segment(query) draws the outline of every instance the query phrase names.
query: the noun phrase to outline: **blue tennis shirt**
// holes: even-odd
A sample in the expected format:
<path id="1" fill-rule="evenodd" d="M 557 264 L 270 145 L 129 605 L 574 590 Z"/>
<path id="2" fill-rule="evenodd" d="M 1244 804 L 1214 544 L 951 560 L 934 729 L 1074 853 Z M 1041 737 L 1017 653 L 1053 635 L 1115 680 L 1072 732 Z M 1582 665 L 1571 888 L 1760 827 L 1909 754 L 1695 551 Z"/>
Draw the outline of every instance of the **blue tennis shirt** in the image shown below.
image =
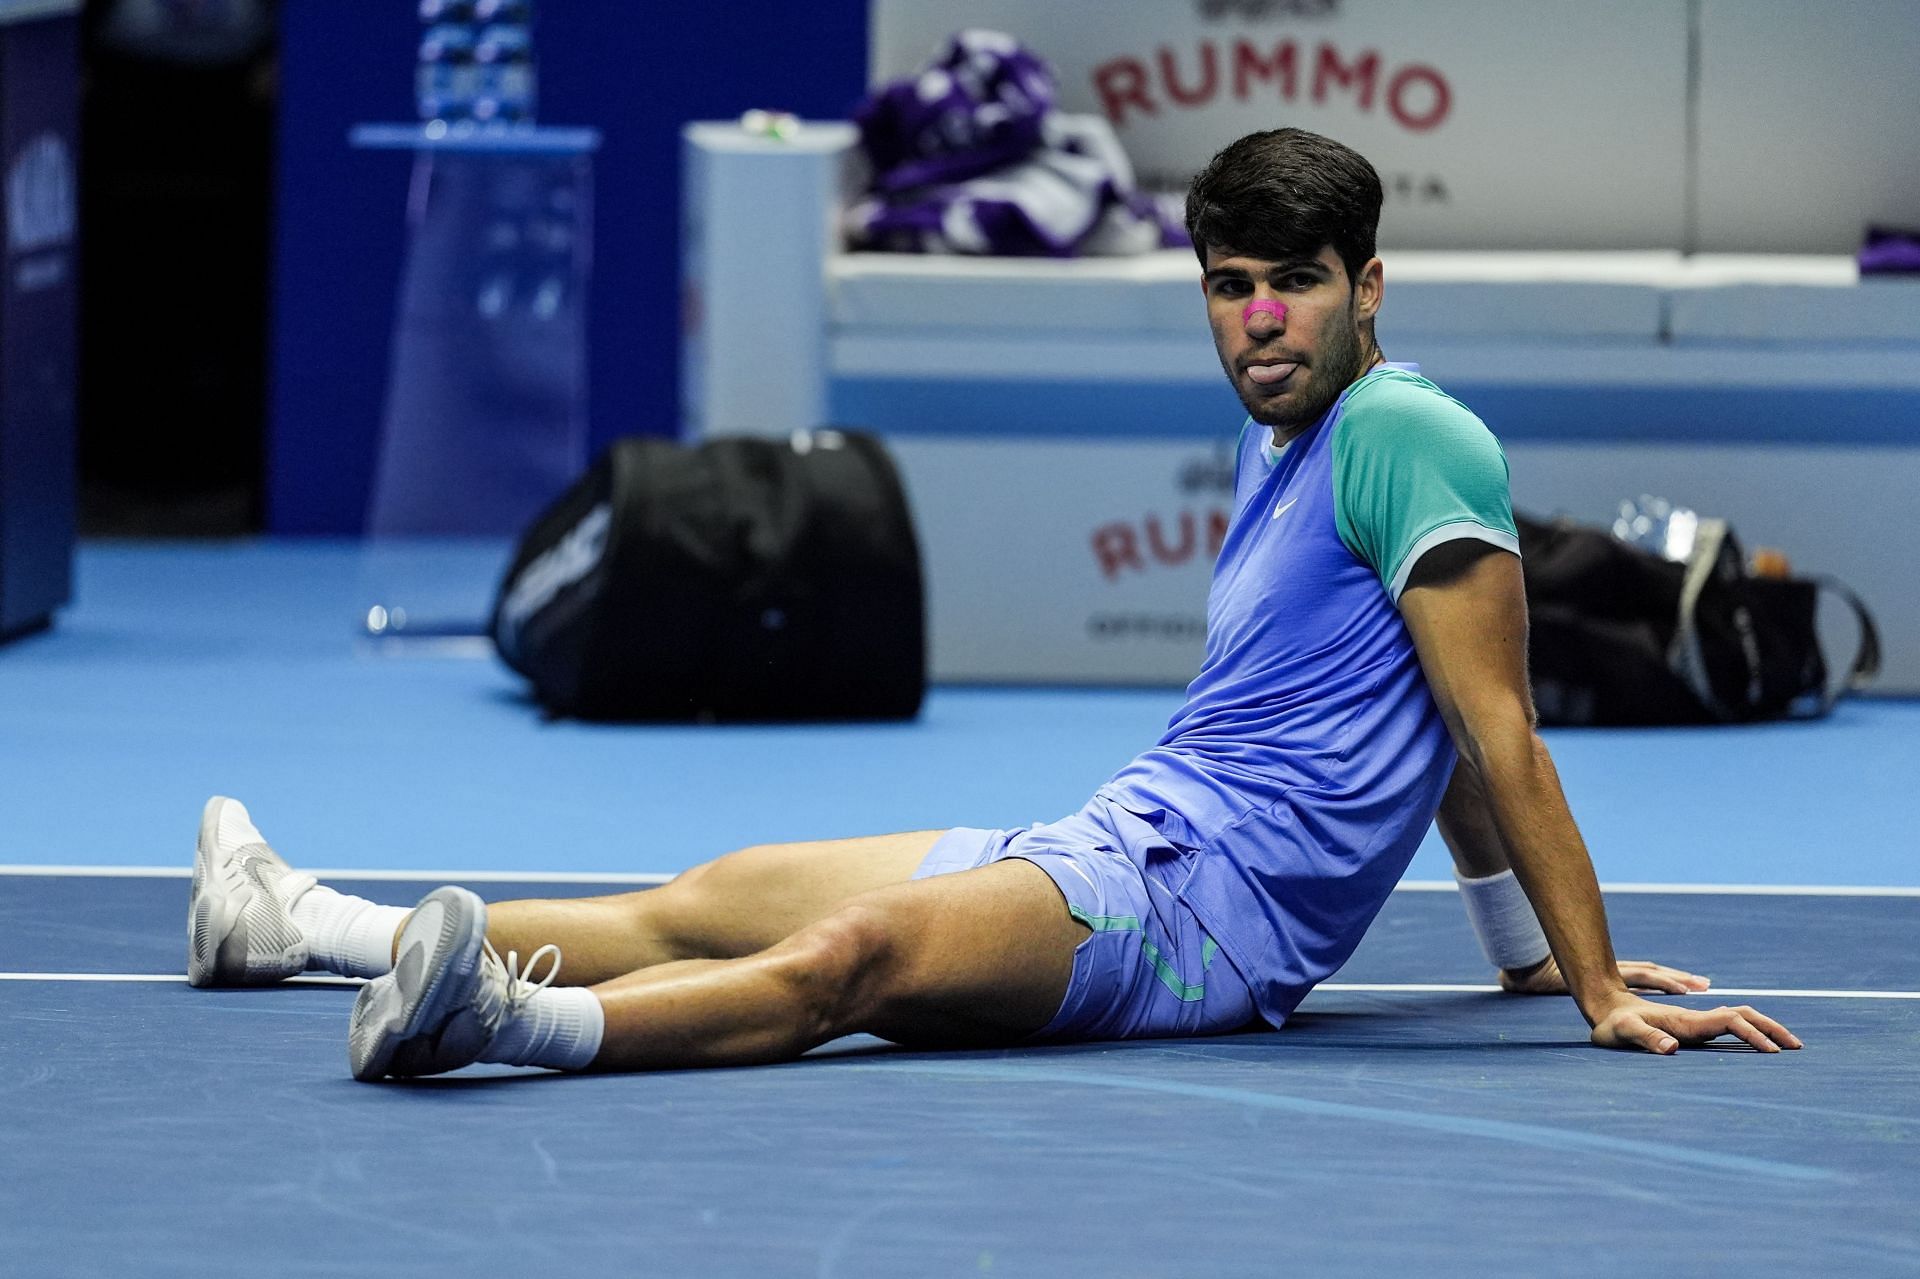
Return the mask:
<path id="1" fill-rule="evenodd" d="M 1248 421 L 1237 450 L 1234 509 L 1210 587 L 1204 664 L 1162 739 L 1102 786 L 1100 794 L 1147 820 L 1179 854 L 1154 877 L 1188 906 L 1249 984 L 1261 1014 L 1277 1027 L 1310 989 L 1342 966 L 1402 874 L 1434 817 L 1456 759 L 1397 606 L 1412 567 L 1426 551 L 1457 538 L 1475 538 L 1518 553 L 1504 453 L 1483 422 L 1408 365 L 1382 365 L 1352 384 L 1319 422 L 1276 452 L 1268 429 Z"/>

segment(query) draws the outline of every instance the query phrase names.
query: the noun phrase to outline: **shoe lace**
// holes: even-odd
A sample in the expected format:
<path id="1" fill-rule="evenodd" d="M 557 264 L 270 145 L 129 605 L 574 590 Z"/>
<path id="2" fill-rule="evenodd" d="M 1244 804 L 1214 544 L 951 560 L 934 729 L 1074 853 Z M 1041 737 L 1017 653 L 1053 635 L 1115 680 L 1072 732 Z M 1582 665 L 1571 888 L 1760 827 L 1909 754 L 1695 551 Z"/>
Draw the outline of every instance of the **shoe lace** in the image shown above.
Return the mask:
<path id="1" fill-rule="evenodd" d="M 550 986 L 559 975 L 563 954 L 557 945 L 548 943 L 535 950 L 528 959 L 524 967 L 520 966 L 518 952 L 510 949 L 504 962 L 490 941 L 483 941 L 487 959 L 501 969 L 504 980 L 504 1009 L 516 1015 L 534 995 Z M 544 976 L 537 981 L 533 981 L 533 972 L 544 957 L 552 961 Z"/>

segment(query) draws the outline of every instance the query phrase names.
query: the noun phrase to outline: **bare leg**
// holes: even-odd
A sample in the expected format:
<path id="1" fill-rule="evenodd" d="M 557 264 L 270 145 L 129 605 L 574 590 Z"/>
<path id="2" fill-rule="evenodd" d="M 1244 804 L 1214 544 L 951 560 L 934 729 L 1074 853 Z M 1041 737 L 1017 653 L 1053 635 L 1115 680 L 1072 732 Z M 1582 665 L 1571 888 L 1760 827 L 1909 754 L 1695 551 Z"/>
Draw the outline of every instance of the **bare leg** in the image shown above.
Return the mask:
<path id="1" fill-rule="evenodd" d="M 752 1064 L 790 1059 L 823 1042 L 861 1030 L 909 1043 L 1004 1043 L 1042 1028 L 1055 1015 L 1068 987 L 1075 948 L 1089 931 L 1071 916 L 1051 878 L 1030 862 L 1012 859 L 961 873 L 885 887 L 861 895 L 760 953 L 729 960 L 690 960 L 663 964 L 596 986 L 606 1017 L 605 1036 L 593 1070 L 628 1070 Z"/>
<path id="2" fill-rule="evenodd" d="M 488 938 L 503 955 L 511 948 L 526 956 L 545 943 L 557 944 L 563 953 L 562 985 L 593 985 L 674 960 L 737 958 L 763 951 L 864 893 L 907 882 L 943 831 L 751 847 L 693 868 L 659 888 L 598 898 L 522 900 L 491 905 L 488 914 Z"/>

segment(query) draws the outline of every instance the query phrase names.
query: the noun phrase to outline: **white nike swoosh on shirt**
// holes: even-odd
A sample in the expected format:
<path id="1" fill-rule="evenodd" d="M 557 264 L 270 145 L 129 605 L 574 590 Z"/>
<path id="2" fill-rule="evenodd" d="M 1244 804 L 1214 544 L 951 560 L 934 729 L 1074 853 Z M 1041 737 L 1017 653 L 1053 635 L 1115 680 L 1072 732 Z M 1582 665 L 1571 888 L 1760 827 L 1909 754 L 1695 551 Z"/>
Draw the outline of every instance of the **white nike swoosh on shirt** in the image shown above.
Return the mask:
<path id="1" fill-rule="evenodd" d="M 1276 520 L 1300 500 L 1297 496 L 1296 498 L 1283 505 L 1276 508 L 1273 513 L 1271 519 Z"/>

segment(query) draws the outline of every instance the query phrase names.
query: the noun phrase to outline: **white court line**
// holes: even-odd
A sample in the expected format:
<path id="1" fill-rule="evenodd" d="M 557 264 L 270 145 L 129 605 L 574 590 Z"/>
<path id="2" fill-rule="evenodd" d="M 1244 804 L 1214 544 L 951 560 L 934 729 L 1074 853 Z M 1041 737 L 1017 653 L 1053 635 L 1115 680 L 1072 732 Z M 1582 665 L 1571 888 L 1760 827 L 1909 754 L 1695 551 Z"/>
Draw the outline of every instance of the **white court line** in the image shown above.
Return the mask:
<path id="1" fill-rule="evenodd" d="M 1718 988 L 1686 996 L 1692 998 L 1733 997 L 1920 1000 L 1920 991 L 1843 990 L 1750 988 Z M 0 982 L 157 983 L 185 984 L 185 974 L 55 973 L 0 972 Z M 1329 982 L 1316 987 L 1315 991 L 1354 993 L 1498 993 L 1501 987 L 1491 984 L 1409 983 L 1347 983 Z M 363 984 L 361 979 L 309 973 L 278 984 L 288 985 L 357 986 Z"/>
<path id="2" fill-rule="evenodd" d="M 1704 998 L 1738 997 L 1920 1000 L 1920 991 L 1885 991 L 1755 988 L 1716 988 L 1700 992 L 1690 992 L 1687 997 Z M 1315 987 L 1315 991 L 1359 993 L 1497 993 L 1502 989 L 1496 984 L 1396 983 L 1346 983 L 1328 982 Z"/>
<path id="3" fill-rule="evenodd" d="M 572 872 L 476 870 L 374 870 L 359 868 L 301 868 L 322 879 L 414 882 L 663 884 L 675 877 L 670 873 Z M 1603 882 L 1602 891 L 1619 894 L 1658 894 L 1869 897 L 1920 897 L 1920 886 L 1866 886 Z M 108 866 L 0 864 L 0 876 L 94 877 L 111 878 L 189 878 L 190 866 Z M 1394 891 L 1419 892 L 1456 892 L 1457 884 L 1450 880 L 1405 880 Z"/>
<path id="4" fill-rule="evenodd" d="M 659 885 L 675 877 L 669 873 L 512 872 L 492 870 L 375 870 L 348 868 L 303 868 L 299 869 L 323 880 L 349 879 L 371 881 L 493 883 L 606 883 Z M 143 878 L 190 878 L 191 867 L 48 865 L 0 864 L 0 875 L 62 877 Z"/>
<path id="5" fill-rule="evenodd" d="M 1626 882 L 1601 882 L 1603 892 L 1619 894 L 1737 895 L 1791 896 L 1920 897 L 1920 886 L 1853 886 Z M 1396 885 L 1396 891 L 1423 892 L 1458 891 L 1455 881 L 1408 880 Z"/>
<path id="6" fill-rule="evenodd" d="M 161 983 L 186 984 L 186 974 L 48 973 L 16 973 L 0 972 L 0 981 L 31 982 L 134 983 Z M 284 985 L 358 986 L 364 984 L 362 979 L 320 974 L 310 974 L 289 979 L 277 984 Z"/>

